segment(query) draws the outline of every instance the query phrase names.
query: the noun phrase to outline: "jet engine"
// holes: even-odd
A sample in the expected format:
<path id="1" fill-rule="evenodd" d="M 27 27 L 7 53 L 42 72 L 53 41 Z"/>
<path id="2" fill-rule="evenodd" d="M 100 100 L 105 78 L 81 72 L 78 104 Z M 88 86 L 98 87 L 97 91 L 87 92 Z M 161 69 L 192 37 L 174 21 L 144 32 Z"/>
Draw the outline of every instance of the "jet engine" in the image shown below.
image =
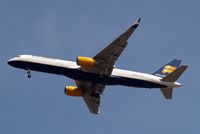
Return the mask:
<path id="1" fill-rule="evenodd" d="M 64 90 L 65 94 L 69 96 L 79 97 L 84 95 L 83 94 L 82 90 L 76 87 L 72 86 L 66 86 Z"/>
<path id="2" fill-rule="evenodd" d="M 96 62 L 93 58 L 79 56 L 79 58 L 78 56 L 76 61 L 77 65 L 82 66 L 80 67 L 90 68 L 95 66 Z"/>

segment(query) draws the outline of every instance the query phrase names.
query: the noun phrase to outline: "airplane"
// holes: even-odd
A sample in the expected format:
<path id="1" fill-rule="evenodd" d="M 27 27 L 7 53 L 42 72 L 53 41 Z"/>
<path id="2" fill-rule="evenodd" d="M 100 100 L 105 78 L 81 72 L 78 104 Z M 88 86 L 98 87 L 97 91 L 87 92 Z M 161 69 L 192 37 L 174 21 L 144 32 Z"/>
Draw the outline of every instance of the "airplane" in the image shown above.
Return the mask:
<path id="1" fill-rule="evenodd" d="M 82 97 L 85 102 L 91 113 L 95 114 L 99 114 L 100 110 L 100 106 L 101 96 L 103 93 L 106 85 L 120 85 L 133 87 L 146 88 L 160 88 L 161 92 L 166 99 L 172 99 L 173 89 L 182 85 L 180 83 L 176 82 L 177 80 L 187 68 L 187 65 L 181 65 L 181 60 L 174 59 L 168 63 L 163 66 L 152 74 L 148 74 L 139 72 L 125 70 L 116 68 L 115 63 L 121 54 L 128 44 L 128 40 L 140 23 L 141 18 L 138 18 L 136 22 L 132 25 L 122 34 L 96 55 L 92 58 L 90 57 L 78 56 L 75 62 L 63 60 L 31 55 L 20 55 L 8 60 L 8 64 L 14 67 L 26 70 L 29 79 L 31 76 L 31 71 L 36 71 L 66 76 L 74 80 L 77 86 L 66 86 L 64 89 L 64 93 L 69 96 Z"/>

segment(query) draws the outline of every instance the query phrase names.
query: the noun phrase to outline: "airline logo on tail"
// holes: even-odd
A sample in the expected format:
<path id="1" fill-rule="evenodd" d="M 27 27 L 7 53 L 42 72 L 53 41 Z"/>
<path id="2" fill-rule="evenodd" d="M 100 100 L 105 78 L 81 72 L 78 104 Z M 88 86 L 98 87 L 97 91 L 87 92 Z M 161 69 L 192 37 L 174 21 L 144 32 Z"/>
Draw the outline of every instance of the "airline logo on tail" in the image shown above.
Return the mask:
<path id="1" fill-rule="evenodd" d="M 173 59 L 173 60 L 161 67 L 160 69 L 153 73 L 153 75 L 154 75 L 164 78 L 165 77 L 176 70 L 180 65 L 181 64 L 181 60 Z"/>
<path id="2" fill-rule="evenodd" d="M 162 74 L 167 74 L 168 73 L 169 74 L 173 72 L 175 69 L 176 71 L 176 67 L 170 66 L 171 65 L 166 65 L 162 71 Z"/>

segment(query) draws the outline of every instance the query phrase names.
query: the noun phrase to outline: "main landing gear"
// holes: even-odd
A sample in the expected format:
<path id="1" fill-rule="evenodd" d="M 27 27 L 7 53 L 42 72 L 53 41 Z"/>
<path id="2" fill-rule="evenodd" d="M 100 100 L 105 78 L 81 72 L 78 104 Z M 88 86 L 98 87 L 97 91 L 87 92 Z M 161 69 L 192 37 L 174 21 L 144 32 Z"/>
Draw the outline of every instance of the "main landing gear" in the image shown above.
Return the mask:
<path id="1" fill-rule="evenodd" d="M 28 68 L 27 73 L 28 76 L 26 77 L 31 78 L 31 72 Z"/>
<path id="2" fill-rule="evenodd" d="M 91 93 L 91 97 L 94 97 L 98 99 L 100 98 L 100 93 L 96 92 L 92 92 L 94 93 Z"/>
<path id="3" fill-rule="evenodd" d="M 95 100 L 98 105 L 100 105 L 100 93 L 96 92 L 92 92 L 94 93 L 91 93 L 91 97 Z"/>

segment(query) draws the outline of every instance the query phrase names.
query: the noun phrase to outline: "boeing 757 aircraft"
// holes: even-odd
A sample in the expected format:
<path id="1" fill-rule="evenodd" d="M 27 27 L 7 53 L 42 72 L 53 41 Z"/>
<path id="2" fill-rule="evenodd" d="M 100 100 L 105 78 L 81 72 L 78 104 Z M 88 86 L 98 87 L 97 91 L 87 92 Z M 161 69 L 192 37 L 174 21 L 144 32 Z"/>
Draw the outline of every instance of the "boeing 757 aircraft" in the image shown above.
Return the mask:
<path id="1" fill-rule="evenodd" d="M 182 86 L 176 81 L 186 69 L 188 66 L 184 65 L 180 65 L 182 60 L 175 59 L 170 62 L 166 64 L 157 71 L 151 74 L 142 73 L 138 72 L 119 69 L 114 66 L 115 62 L 119 57 L 128 44 L 128 40 L 138 26 L 141 19 L 139 18 L 131 27 L 112 42 L 105 48 L 92 58 L 80 56 L 77 58 L 76 62 L 69 61 L 57 59 L 47 58 L 38 56 L 28 55 L 20 55 L 9 60 L 8 59 L 8 64 L 14 67 L 26 70 L 29 78 L 31 77 L 31 71 L 37 71 L 59 75 L 63 75 L 75 80 L 77 86 L 66 86 L 64 89 L 65 94 L 71 96 L 82 97 L 87 105 L 91 113 L 98 114 L 100 110 L 100 99 L 106 85 L 121 85 L 133 87 L 148 88 L 159 88 L 166 99 L 172 99 L 173 88 Z"/>

